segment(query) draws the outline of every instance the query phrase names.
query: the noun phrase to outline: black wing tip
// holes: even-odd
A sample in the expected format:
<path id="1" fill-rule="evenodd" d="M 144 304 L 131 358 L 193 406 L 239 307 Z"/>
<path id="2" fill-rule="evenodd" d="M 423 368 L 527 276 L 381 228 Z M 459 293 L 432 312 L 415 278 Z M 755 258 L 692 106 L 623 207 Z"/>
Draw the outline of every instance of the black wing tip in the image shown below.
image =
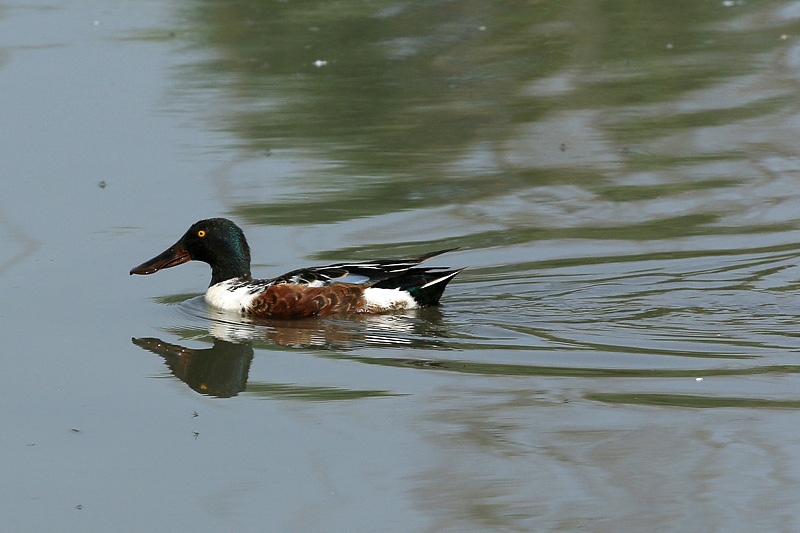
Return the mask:
<path id="1" fill-rule="evenodd" d="M 407 260 L 411 261 L 416 261 L 420 263 L 432 258 L 451 252 L 461 249 L 461 247 L 454 247 L 452 248 L 444 249 L 436 251 L 429 252 L 412 257 Z"/>

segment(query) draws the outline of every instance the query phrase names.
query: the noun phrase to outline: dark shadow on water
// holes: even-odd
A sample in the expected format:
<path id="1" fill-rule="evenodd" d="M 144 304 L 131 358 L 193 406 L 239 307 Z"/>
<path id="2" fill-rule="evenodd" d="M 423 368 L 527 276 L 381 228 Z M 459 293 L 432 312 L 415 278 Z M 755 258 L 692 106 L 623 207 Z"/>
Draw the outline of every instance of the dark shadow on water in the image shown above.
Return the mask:
<path id="1" fill-rule="evenodd" d="M 212 348 L 194 349 L 175 344 L 168 343 L 156 338 L 133 338 L 132 342 L 139 347 L 163 357 L 172 374 L 198 393 L 219 398 L 231 398 L 243 392 L 263 398 L 289 399 L 307 401 L 323 401 L 346 400 L 396 395 L 386 391 L 374 390 L 355 390 L 323 386 L 304 386 L 295 384 L 264 382 L 247 383 L 254 352 L 251 342 L 235 343 L 219 339 L 214 339 Z"/>
<path id="2" fill-rule="evenodd" d="M 203 349 L 194 349 L 153 338 L 132 338 L 134 344 L 163 358 L 173 375 L 201 394 L 223 398 L 233 397 L 244 391 L 259 397 L 313 401 L 327 401 L 398 395 L 389 391 L 375 390 L 355 390 L 324 386 L 304 386 L 293 384 L 262 382 L 248 383 L 248 374 L 254 355 L 253 341 L 233 342 L 213 337 L 213 347 Z M 595 378 L 668 378 L 683 379 L 696 377 L 700 373 L 707 377 L 800 373 L 800 365 L 778 365 L 697 371 L 699 370 L 607 368 L 583 368 L 517 364 L 483 363 L 456 360 L 404 357 L 377 357 L 346 355 L 330 350 L 322 353 L 325 358 L 344 359 L 360 363 L 387 367 L 448 372 L 489 376 L 521 376 Z M 588 394 L 587 399 L 611 403 L 651 405 L 666 405 L 697 408 L 728 407 L 800 408 L 800 402 L 756 399 L 654 394 Z"/>
<path id="3" fill-rule="evenodd" d="M 224 398 L 236 396 L 245 389 L 254 352 L 251 344 L 237 344 L 214 338 L 213 348 L 193 349 L 179 345 L 168 343 L 156 338 L 133 338 L 132 342 L 139 347 L 161 356 L 173 375 L 185 383 L 193 390 L 202 394 Z"/>
<path id="4" fill-rule="evenodd" d="M 255 349 L 273 352 L 283 350 L 310 350 L 326 353 L 342 353 L 366 347 L 393 348 L 442 348 L 442 340 L 437 338 L 445 335 L 441 311 L 434 308 L 404 313 L 377 315 L 357 315 L 289 320 L 272 320 L 244 317 L 205 307 L 202 299 L 190 294 L 159 297 L 159 303 L 175 304 L 179 313 L 193 319 L 202 319 L 208 325 L 185 325 L 163 329 L 178 338 L 211 343 L 211 348 L 195 349 L 154 338 L 132 338 L 134 344 L 163 358 L 171 373 L 198 393 L 223 398 L 233 397 L 243 392 L 260 397 L 315 401 L 343 400 L 396 395 L 383 390 L 356 390 L 325 386 L 307 386 L 295 384 L 247 381 Z"/>

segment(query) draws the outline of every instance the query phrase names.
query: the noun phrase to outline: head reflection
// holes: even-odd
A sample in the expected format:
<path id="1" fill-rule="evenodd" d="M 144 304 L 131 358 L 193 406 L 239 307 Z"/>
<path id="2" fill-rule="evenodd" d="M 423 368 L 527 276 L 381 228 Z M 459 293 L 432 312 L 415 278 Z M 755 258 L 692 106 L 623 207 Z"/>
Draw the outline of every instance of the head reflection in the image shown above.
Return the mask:
<path id="1" fill-rule="evenodd" d="M 236 343 L 214 337 L 213 347 L 202 349 L 193 349 L 165 342 L 156 338 L 135 338 L 131 341 L 138 346 L 162 357 L 173 375 L 185 383 L 192 389 L 201 394 L 223 398 L 236 396 L 245 389 L 254 352 L 251 342 Z"/>

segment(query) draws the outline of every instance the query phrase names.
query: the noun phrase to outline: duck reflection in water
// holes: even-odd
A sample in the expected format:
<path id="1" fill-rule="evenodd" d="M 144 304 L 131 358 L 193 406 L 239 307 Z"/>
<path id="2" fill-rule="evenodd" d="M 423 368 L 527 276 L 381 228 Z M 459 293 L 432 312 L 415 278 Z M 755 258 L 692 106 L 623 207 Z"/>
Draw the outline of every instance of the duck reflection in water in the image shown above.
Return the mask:
<path id="1" fill-rule="evenodd" d="M 213 347 L 197 349 L 174 344 L 155 338 L 132 338 L 133 344 L 162 357 L 172 374 L 200 394 L 224 398 L 233 397 L 246 390 L 263 396 L 303 398 L 313 400 L 352 399 L 360 397 L 390 395 L 385 391 L 357 391 L 323 387 L 306 387 L 290 384 L 248 383 L 249 370 L 254 356 L 254 343 L 259 343 L 318 350 L 325 352 L 333 350 L 338 354 L 360 347 L 438 347 L 441 343 L 441 313 L 436 307 L 394 315 L 352 315 L 343 320 L 315 318 L 295 320 L 252 322 L 237 316 L 235 321 L 231 314 L 208 308 L 211 324 L 207 331 L 199 328 L 180 329 L 181 333 L 195 338 L 204 336 L 213 339 Z"/>
<path id="2" fill-rule="evenodd" d="M 214 338 L 213 348 L 193 349 L 165 342 L 156 338 L 133 338 L 131 342 L 142 348 L 163 357 L 173 375 L 201 394 L 224 398 L 236 396 L 245 389 L 254 352 L 251 342 L 243 343 L 236 343 Z"/>

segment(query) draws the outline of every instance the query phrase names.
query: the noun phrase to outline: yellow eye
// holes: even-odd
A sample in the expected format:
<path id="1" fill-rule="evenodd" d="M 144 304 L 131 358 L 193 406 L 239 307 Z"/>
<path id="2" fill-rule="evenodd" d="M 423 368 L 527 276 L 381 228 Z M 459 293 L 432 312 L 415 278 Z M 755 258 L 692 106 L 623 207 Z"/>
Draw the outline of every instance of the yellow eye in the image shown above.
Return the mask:
<path id="1" fill-rule="evenodd" d="M 202 238 L 203 237 L 207 234 L 206 233 L 204 230 L 199 230 L 201 231 L 198 231 L 197 235 Z"/>

